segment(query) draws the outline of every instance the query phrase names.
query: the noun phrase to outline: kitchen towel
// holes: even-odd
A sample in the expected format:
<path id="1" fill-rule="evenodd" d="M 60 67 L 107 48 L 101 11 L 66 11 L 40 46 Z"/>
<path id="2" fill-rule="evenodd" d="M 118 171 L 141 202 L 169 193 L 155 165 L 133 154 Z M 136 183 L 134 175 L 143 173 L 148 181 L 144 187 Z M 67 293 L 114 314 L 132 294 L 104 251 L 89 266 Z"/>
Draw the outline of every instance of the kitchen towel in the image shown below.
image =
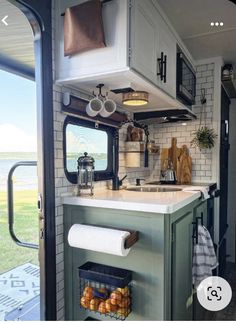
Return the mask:
<path id="1" fill-rule="evenodd" d="M 119 256 L 123 256 L 123 257 L 128 255 L 131 249 L 125 249 L 124 247 L 125 239 L 131 234 L 128 232 L 109 228 L 105 228 L 88 225 L 80 224 L 74 224 L 70 229 L 68 235 L 68 242 L 71 247 L 79 248 L 115 255 Z"/>
<path id="2" fill-rule="evenodd" d="M 208 277 L 212 276 L 212 270 L 216 268 L 218 266 L 218 262 L 216 256 L 212 240 L 210 234 L 207 229 L 203 226 L 202 225 L 198 225 L 198 243 L 194 242 L 193 255 L 193 261 L 192 272 L 193 284 L 196 289 L 201 282 L 201 281 Z"/>
<path id="3" fill-rule="evenodd" d="M 65 13 L 64 22 L 64 55 L 67 56 L 80 53 L 86 51 L 97 48 L 105 47 L 105 43 L 103 27 L 101 2 L 99 0 L 91 0 L 75 6 L 66 9 Z"/>
<path id="4" fill-rule="evenodd" d="M 198 186 L 190 186 L 183 188 L 182 192 L 183 191 L 188 192 L 196 191 L 200 191 L 202 193 L 202 197 L 205 199 L 211 198 L 210 197 L 209 192 L 208 194 L 209 189 L 208 187 Z"/>

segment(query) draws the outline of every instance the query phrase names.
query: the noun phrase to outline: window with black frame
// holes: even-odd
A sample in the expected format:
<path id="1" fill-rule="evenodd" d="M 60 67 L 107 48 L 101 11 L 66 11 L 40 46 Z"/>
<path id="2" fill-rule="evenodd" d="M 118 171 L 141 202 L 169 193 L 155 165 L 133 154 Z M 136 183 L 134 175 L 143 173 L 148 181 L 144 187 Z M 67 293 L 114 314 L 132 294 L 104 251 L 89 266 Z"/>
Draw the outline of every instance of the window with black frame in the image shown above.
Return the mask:
<path id="1" fill-rule="evenodd" d="M 103 125 L 95 126 L 95 122 L 85 120 L 68 116 L 65 121 L 64 126 L 64 163 L 65 173 L 68 179 L 72 183 L 77 183 L 77 159 L 85 154 L 83 152 L 87 152 L 89 156 L 93 157 L 95 161 L 95 166 L 94 177 L 95 181 L 112 179 L 114 175 L 113 164 L 113 150 L 115 131 L 113 127 Z"/>

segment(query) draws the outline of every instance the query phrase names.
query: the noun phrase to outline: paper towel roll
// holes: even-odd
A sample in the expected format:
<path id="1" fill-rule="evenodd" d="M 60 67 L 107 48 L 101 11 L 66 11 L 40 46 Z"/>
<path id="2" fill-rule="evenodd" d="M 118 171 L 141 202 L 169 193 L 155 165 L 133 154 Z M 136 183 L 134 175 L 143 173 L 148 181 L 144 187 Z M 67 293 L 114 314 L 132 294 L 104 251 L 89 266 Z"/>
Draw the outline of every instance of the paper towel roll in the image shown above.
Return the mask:
<path id="1" fill-rule="evenodd" d="M 70 229 L 68 235 L 68 242 L 71 247 L 73 247 L 100 252 L 120 256 L 126 256 L 130 253 L 130 248 L 125 250 L 124 246 L 125 240 L 130 234 L 129 232 L 112 229 L 80 224 L 74 224 Z"/>

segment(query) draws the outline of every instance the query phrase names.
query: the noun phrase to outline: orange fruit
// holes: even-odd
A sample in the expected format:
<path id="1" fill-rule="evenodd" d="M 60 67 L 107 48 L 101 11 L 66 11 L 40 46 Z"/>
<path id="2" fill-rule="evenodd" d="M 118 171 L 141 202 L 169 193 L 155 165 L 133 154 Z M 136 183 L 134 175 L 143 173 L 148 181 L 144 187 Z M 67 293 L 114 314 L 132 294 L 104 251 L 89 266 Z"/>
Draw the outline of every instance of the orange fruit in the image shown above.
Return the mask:
<path id="1" fill-rule="evenodd" d="M 119 303 L 120 303 L 122 299 L 122 295 L 121 292 L 120 292 L 116 290 L 112 292 L 110 296 L 112 306 L 113 305 L 119 305 Z"/>
<path id="2" fill-rule="evenodd" d="M 107 299 L 105 302 L 107 312 L 116 312 L 118 308 L 116 305 L 111 304 L 111 299 Z"/>
<path id="3" fill-rule="evenodd" d="M 106 314 L 107 310 L 106 309 L 106 305 L 104 301 L 103 301 L 99 304 L 98 311 L 102 314 Z"/>
<path id="4" fill-rule="evenodd" d="M 84 296 L 89 302 L 93 297 L 93 292 L 85 292 L 84 290 L 83 294 L 83 298 Z"/>
<path id="5" fill-rule="evenodd" d="M 92 311 L 97 311 L 100 303 L 101 301 L 101 300 L 97 298 L 93 298 L 92 300 L 91 298 L 89 305 L 89 309 Z"/>
<path id="6" fill-rule="evenodd" d="M 84 288 L 84 292 L 87 293 L 92 293 L 94 291 L 93 287 L 89 286 L 87 286 Z"/>
<path id="7" fill-rule="evenodd" d="M 123 297 L 120 303 L 119 302 L 119 307 L 123 308 L 127 308 L 130 304 L 131 302 L 129 297 Z"/>
<path id="8" fill-rule="evenodd" d="M 117 314 L 123 317 L 127 317 L 130 312 L 130 309 L 128 308 L 120 308 L 117 310 Z"/>
<path id="9" fill-rule="evenodd" d="M 85 308 L 88 308 L 89 306 L 89 300 L 88 300 L 84 297 L 82 297 L 80 301 L 81 306 Z"/>
<path id="10" fill-rule="evenodd" d="M 123 288 L 117 288 L 117 292 L 118 291 L 123 295 L 121 296 L 128 297 L 130 294 L 129 287 L 127 286 Z"/>

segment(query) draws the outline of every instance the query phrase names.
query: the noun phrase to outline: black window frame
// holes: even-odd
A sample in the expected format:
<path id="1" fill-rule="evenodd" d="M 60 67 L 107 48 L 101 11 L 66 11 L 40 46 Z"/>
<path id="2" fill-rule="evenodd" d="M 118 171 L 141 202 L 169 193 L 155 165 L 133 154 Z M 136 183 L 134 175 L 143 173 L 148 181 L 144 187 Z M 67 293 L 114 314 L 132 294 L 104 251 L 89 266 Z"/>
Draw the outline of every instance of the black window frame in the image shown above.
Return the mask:
<path id="1" fill-rule="evenodd" d="M 96 129 L 96 122 L 70 116 L 67 116 L 64 122 L 63 129 L 63 163 L 65 175 L 69 182 L 73 184 L 77 184 L 77 172 L 69 172 L 67 169 L 67 157 L 66 134 L 66 129 L 69 124 L 77 126 L 81 126 L 86 128 L 95 129 L 101 130 L 107 132 L 108 143 L 107 152 L 108 156 L 107 163 L 107 169 L 99 171 L 94 170 L 94 181 L 101 181 L 113 179 L 115 176 L 114 163 L 114 159 L 115 139 L 117 132 L 116 128 L 107 125 L 101 124 Z"/>

